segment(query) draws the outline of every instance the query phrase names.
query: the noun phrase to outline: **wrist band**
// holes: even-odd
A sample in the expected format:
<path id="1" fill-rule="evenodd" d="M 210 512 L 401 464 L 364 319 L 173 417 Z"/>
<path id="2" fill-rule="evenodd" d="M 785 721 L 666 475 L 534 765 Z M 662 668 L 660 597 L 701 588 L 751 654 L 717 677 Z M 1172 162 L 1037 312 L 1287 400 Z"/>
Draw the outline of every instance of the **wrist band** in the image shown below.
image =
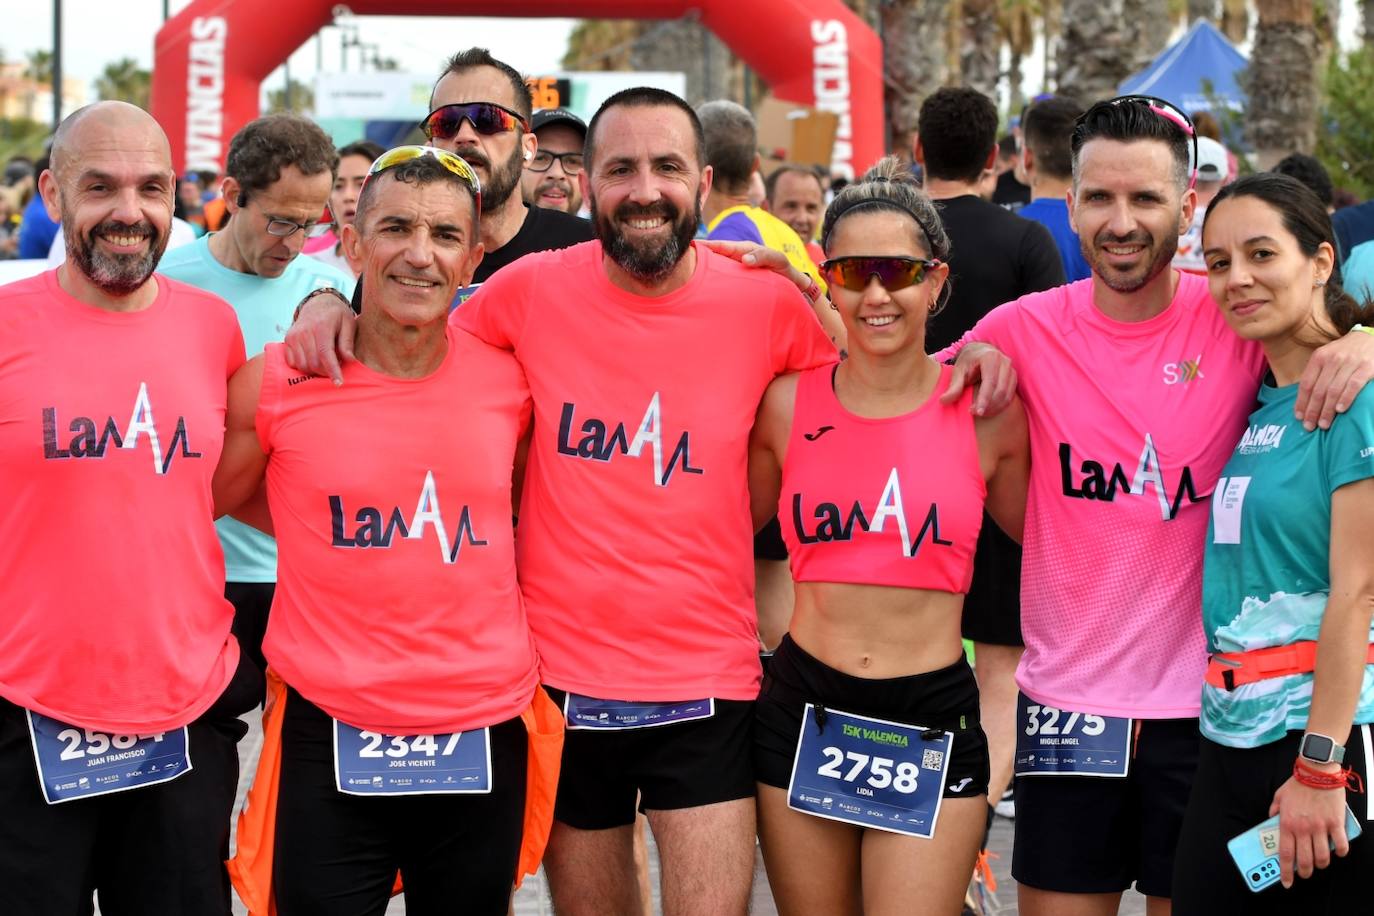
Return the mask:
<path id="1" fill-rule="evenodd" d="M 1310 788 L 1327 790 L 1348 788 L 1357 793 L 1364 793 L 1364 787 L 1360 775 L 1348 766 L 1333 773 L 1329 773 L 1316 769 L 1300 758 L 1295 761 L 1293 771 L 1294 778 L 1301 784 Z"/>
<path id="2" fill-rule="evenodd" d="M 1351 329 L 1351 331 L 1357 331 L 1366 333 L 1374 336 L 1374 327 L 1366 326 L 1362 324 L 1355 324 Z"/>
<path id="3" fill-rule="evenodd" d="M 815 278 L 810 278 L 810 285 L 802 292 L 809 304 L 815 306 L 821 295 L 821 290 L 819 284 Z M 1374 333 L 1373 329 L 1370 333 Z"/>
<path id="4" fill-rule="evenodd" d="M 293 312 L 292 321 L 294 323 L 298 319 L 302 309 L 313 298 L 322 294 L 333 294 L 341 299 L 345 299 L 341 291 L 333 287 L 325 286 L 313 290 L 305 295 L 300 301 Z"/>

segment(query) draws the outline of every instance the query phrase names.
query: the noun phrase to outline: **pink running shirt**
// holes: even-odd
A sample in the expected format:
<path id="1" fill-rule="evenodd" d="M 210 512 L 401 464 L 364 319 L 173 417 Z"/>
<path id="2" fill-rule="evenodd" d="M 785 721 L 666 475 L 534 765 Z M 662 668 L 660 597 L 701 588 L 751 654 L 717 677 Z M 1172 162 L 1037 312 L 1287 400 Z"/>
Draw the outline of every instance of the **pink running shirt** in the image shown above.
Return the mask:
<path id="1" fill-rule="evenodd" d="M 660 298 L 637 297 L 615 287 L 607 277 L 598 241 L 527 256 L 497 272 L 451 319 L 495 346 L 513 350 L 528 378 L 534 402 L 534 430 L 517 533 L 519 574 L 547 685 L 596 697 L 637 701 L 755 698 L 759 680 L 746 467 L 748 438 L 762 393 L 774 376 L 834 361 L 835 350 L 795 287 L 770 271 L 749 269 L 696 244 L 696 271 L 685 286 Z"/>
<path id="2" fill-rule="evenodd" d="M 848 412 L 834 391 L 834 366 L 825 366 L 799 374 L 781 485 L 778 512 L 794 581 L 888 586 L 966 594 L 969 590 L 986 493 L 971 405 L 975 389 L 970 385 L 952 405 L 938 401 L 948 388 L 952 370 L 944 365 L 930 399 L 911 412 L 895 417 L 867 418 Z"/>
<path id="3" fill-rule="evenodd" d="M 1021 689 L 1038 702 L 1083 713 L 1153 719 L 1198 716 L 1206 657 L 1200 602 L 1203 551 L 1212 491 L 1252 408 L 1265 361 L 1261 348 L 1234 335 L 1209 295 L 1206 278 L 1180 273 L 1175 297 L 1164 313 L 1139 323 L 1121 323 L 1105 316 L 1092 304 L 1093 278 L 1027 296 L 990 312 L 964 339 L 991 343 L 1013 360 L 1028 418 L 1033 466 L 1024 539 L 1021 613 L 1026 650 L 1016 676 Z"/>
<path id="4" fill-rule="evenodd" d="M 266 486 L 280 553 L 278 582 L 263 648 L 271 667 L 306 698 L 349 726 L 389 734 L 447 733 L 494 725 L 519 715 L 528 705 L 538 682 L 536 658 L 516 579 L 511 497 L 514 452 L 529 419 L 529 391 L 512 356 L 450 326 L 447 355 L 438 370 L 421 379 L 401 379 L 381 374 L 354 360 L 345 364 L 342 388 L 287 368 L 282 344 L 267 345 L 257 425 L 260 444 L 269 455 Z"/>
<path id="5" fill-rule="evenodd" d="M 0 557 L 0 696 L 21 707 L 82 727 L 118 734 L 159 732 L 196 720 L 225 690 L 238 663 L 239 645 L 229 633 L 234 610 L 224 597 L 223 557 L 213 523 L 212 478 L 222 447 L 228 377 L 244 362 L 244 345 L 234 312 L 216 296 L 158 275 L 158 297 L 149 308 L 133 313 L 108 312 L 85 304 L 61 290 L 54 270 L 0 288 L 0 481 L 0 530 L 9 533 Z"/>

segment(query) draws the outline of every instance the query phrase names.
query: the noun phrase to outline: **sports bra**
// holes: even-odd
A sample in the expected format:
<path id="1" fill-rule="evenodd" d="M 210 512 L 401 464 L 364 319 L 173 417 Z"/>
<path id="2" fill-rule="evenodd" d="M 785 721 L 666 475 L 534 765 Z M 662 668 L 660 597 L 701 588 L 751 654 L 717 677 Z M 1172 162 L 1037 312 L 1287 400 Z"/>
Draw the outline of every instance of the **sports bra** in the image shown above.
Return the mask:
<path id="1" fill-rule="evenodd" d="M 802 372 L 798 380 L 791 434 L 782 473 L 779 513 L 794 580 L 905 587 L 960 593 L 968 592 L 986 493 L 971 410 L 972 386 L 953 404 L 940 404 L 939 397 L 949 386 L 951 368 L 945 365 L 931 397 L 916 410 L 892 418 L 864 418 L 851 413 L 840 403 L 833 389 L 834 364 Z"/>

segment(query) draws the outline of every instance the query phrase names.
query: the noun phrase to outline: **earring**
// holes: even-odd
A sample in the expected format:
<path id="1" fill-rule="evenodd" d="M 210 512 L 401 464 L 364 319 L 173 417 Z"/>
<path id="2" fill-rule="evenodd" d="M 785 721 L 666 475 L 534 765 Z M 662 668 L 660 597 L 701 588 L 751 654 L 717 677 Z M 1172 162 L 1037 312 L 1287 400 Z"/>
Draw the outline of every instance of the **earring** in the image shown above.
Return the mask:
<path id="1" fill-rule="evenodd" d="M 1325 286 L 1327 282 L 1325 279 L 1315 281 L 1314 286 L 1316 288 L 1321 288 Z"/>

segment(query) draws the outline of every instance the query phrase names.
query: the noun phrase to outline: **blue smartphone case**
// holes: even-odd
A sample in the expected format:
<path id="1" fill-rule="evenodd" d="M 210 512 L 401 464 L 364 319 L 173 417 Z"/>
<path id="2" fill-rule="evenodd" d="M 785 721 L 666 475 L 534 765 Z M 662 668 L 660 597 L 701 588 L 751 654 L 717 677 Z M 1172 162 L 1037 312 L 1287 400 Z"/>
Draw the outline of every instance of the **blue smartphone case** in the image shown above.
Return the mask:
<path id="1" fill-rule="evenodd" d="M 1228 850 L 1251 891 L 1257 893 L 1280 880 L 1279 854 L 1279 816 L 1275 815 L 1234 838 L 1227 843 Z M 1360 822 L 1347 805 L 1346 832 L 1348 841 L 1353 842 L 1362 831 Z"/>

